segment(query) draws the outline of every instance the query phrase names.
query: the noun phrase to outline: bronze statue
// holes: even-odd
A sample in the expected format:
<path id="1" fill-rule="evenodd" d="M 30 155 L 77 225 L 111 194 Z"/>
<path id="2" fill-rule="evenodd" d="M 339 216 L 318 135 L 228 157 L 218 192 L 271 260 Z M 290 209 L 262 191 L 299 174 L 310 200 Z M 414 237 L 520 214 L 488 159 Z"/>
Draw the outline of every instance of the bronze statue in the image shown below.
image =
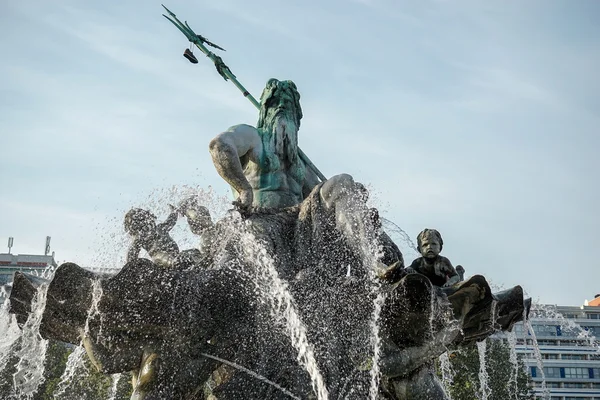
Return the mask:
<path id="1" fill-rule="evenodd" d="M 179 254 L 179 249 L 175 241 L 170 237 L 169 232 L 177 222 L 178 212 L 174 207 L 170 205 L 171 212 L 167 219 L 162 223 L 156 224 L 156 216 L 147 210 L 139 208 L 131 209 L 125 216 L 124 223 L 125 231 L 134 238 L 127 254 L 127 262 L 130 262 L 138 258 L 139 254 L 142 249 L 148 252 L 153 262 L 159 265 L 167 267 L 172 266 Z"/>
<path id="2" fill-rule="evenodd" d="M 382 228 L 377 210 L 367 207 L 368 191 L 346 173 L 324 180 L 297 145 L 302 112 L 298 90 L 292 81 L 269 80 L 262 94 L 257 126 L 236 125 L 215 136 L 208 147 L 217 172 L 235 190 L 235 209 L 214 224 L 208 210 L 195 198 L 185 199 L 160 225 L 148 210 L 132 209 L 125 217 L 125 229 L 133 238 L 126 265 L 114 277 L 98 276 L 71 263 L 61 264 L 47 290 L 48 301 L 40 328 L 41 335 L 76 344 L 82 340 L 96 367 L 104 373 L 134 372 L 134 399 L 202 399 L 206 381 L 212 386 L 205 398 L 232 399 L 264 399 L 329 397 L 355 400 L 367 398 L 372 381 L 386 398 L 443 400 L 445 396 L 432 372 L 432 360 L 449 348 L 484 338 L 499 329 L 508 329 L 524 314 L 523 295 L 519 287 L 503 297 L 494 297 L 483 277 L 476 275 L 463 283 L 448 259 L 440 255 L 443 243 L 436 230 L 424 230 L 417 239 L 422 256 L 405 269 L 402 254 Z M 11 309 L 21 324 L 28 319 L 36 285 L 19 273 L 11 294 Z M 186 216 L 191 231 L 202 238 L 202 252 L 181 251 L 169 234 L 180 214 Z M 381 356 L 377 365 L 372 339 L 378 299 L 382 299 L 380 324 Z M 93 281 L 98 281 L 103 293 L 97 304 L 97 312 L 90 316 Z M 374 269 L 381 269 L 384 283 L 374 281 Z M 217 380 L 212 377 L 226 366 L 228 371 Z M 137 258 L 144 248 L 152 260 Z M 382 382 L 378 381 L 375 367 L 381 368 Z M 498 304 L 497 314 L 491 310 L 495 300 Z M 230 79 L 229 69 L 219 70 Z M 201 45 L 198 36 L 189 37 Z"/>
<path id="3" fill-rule="evenodd" d="M 423 257 L 416 258 L 407 269 L 409 273 L 413 271 L 425 275 L 431 282 L 434 286 L 447 287 L 452 286 L 460 281 L 460 277 L 448 258 L 440 255 L 443 245 L 443 240 L 440 233 L 434 229 L 424 229 L 417 237 L 417 248 Z"/>

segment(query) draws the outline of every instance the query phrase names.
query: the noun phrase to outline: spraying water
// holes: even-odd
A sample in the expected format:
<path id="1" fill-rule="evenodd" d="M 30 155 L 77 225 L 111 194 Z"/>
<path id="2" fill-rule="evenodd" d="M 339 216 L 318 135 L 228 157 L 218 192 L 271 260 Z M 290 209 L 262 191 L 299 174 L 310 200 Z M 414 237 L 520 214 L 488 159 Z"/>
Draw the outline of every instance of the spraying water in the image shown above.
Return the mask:
<path id="1" fill-rule="evenodd" d="M 35 393 L 40 385 L 44 380 L 44 364 L 48 341 L 41 337 L 39 330 L 46 304 L 48 284 L 42 284 L 38 288 L 31 305 L 31 313 L 27 321 L 23 326 L 21 334 L 21 344 L 19 349 L 15 353 L 19 360 L 16 366 L 17 371 L 13 374 L 13 380 L 15 393 L 18 397 L 30 399 Z"/>
<path id="2" fill-rule="evenodd" d="M 532 338 L 532 341 L 536 363 L 542 379 L 541 388 L 542 394 L 544 397 L 544 399 L 549 399 L 550 394 L 548 389 L 546 386 L 546 381 L 541 352 L 537 340 L 536 335 L 530 320 L 524 317 L 524 325 L 529 332 Z"/>
<path id="3" fill-rule="evenodd" d="M 518 399 L 518 378 L 519 366 L 517 354 L 516 349 L 517 342 L 517 338 L 515 332 L 511 331 L 506 334 L 508 344 L 509 348 L 509 361 L 513 367 L 511 371 L 509 382 L 511 398 Z"/>
<path id="4" fill-rule="evenodd" d="M 379 292 L 374 301 L 373 314 L 370 322 L 371 332 L 371 342 L 373 350 L 373 364 L 370 372 L 371 382 L 369 391 L 370 399 L 375 400 L 377 399 L 379 390 L 379 382 L 381 374 L 380 371 L 379 362 L 381 354 L 381 342 L 379 328 L 379 320 L 381 312 L 385 299 L 384 293 Z"/>
<path id="5" fill-rule="evenodd" d="M 329 395 L 324 379 L 319 370 L 312 345 L 308 341 L 306 328 L 299 315 L 292 296 L 288 289 L 288 285 L 279 276 L 275 266 L 274 261 L 265 248 L 251 232 L 243 232 L 241 239 L 242 247 L 246 260 L 258 266 L 258 276 L 253 277 L 254 283 L 259 291 L 271 305 L 271 309 L 275 317 L 281 317 L 285 323 L 286 331 L 294 348 L 298 353 L 297 358 L 299 363 L 305 368 L 309 375 L 313 389 L 319 400 L 327 400 Z"/>
<path id="6" fill-rule="evenodd" d="M 449 392 L 449 388 L 452 386 L 454 379 L 455 373 L 450 362 L 450 360 L 448 352 L 444 352 L 439 358 L 441 375 L 442 375 L 442 381 L 448 400 L 453 400 Z"/>
<path id="7" fill-rule="evenodd" d="M 479 395 L 479 399 L 484 400 L 488 400 L 490 393 L 489 381 L 489 377 L 486 366 L 486 350 L 487 344 L 486 340 L 481 340 L 483 341 L 477 342 L 477 347 L 479 358 L 479 371 L 478 375 L 480 383 Z"/>
<path id="8" fill-rule="evenodd" d="M 68 357 L 64 372 L 61 376 L 57 391 L 55 397 L 60 398 L 65 392 L 69 385 L 72 381 L 78 368 L 84 366 L 84 357 L 86 353 L 81 342 L 79 346 Z M 89 320 L 99 313 L 98 305 L 103 293 L 100 281 L 95 279 L 92 283 L 92 298 L 91 305 L 89 309 L 84 329 L 84 337 L 88 335 L 89 331 Z"/>
<path id="9" fill-rule="evenodd" d="M 557 310 L 555 306 L 547 305 L 548 306 L 540 305 L 536 305 L 535 309 L 531 310 L 535 313 L 535 318 L 540 318 L 549 319 L 559 323 L 563 334 L 569 333 L 573 335 L 575 339 L 584 341 L 588 346 L 600 349 L 600 344 L 595 336 L 590 332 L 582 327 L 572 319 L 567 319 L 559 312 Z"/>
<path id="10" fill-rule="evenodd" d="M 115 374 L 111 375 L 111 380 L 112 382 L 109 394 L 109 396 L 108 400 L 115 400 L 116 398 L 117 393 L 118 389 L 118 385 L 122 376 L 122 374 Z"/>
<path id="11" fill-rule="evenodd" d="M 400 243 L 401 242 L 407 245 L 406 246 L 417 254 L 419 254 L 417 247 L 414 243 L 410 237 L 402 228 L 392 221 L 381 217 L 382 226 L 388 234 L 394 238 L 398 238 Z"/>
<path id="12" fill-rule="evenodd" d="M 9 360 L 15 344 L 21 333 L 14 315 L 9 314 L 9 310 L 10 306 L 7 294 L 6 298 L 0 307 L 0 371 L 4 370 Z M 0 289 L 4 290 L 4 286 Z"/>

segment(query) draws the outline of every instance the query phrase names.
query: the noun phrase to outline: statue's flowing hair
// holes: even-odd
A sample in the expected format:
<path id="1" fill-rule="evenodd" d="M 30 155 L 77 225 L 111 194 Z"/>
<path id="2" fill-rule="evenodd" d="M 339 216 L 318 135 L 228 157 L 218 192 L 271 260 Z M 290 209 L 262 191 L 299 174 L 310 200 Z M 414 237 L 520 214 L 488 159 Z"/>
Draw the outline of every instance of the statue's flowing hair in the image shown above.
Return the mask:
<path id="1" fill-rule="evenodd" d="M 276 79 L 270 79 L 261 95 L 261 105 L 258 122 L 256 126 L 262 137 L 264 151 L 263 155 L 266 166 L 269 171 L 275 171 L 281 169 L 281 158 L 287 158 L 289 165 L 289 173 L 300 183 L 304 180 L 305 168 L 298 155 L 298 132 L 302 116 L 302 110 L 300 104 L 300 95 L 295 84 L 291 81 L 280 81 Z M 292 110 L 287 110 L 284 117 L 280 114 L 269 115 L 268 111 L 273 107 L 277 107 L 276 100 L 283 94 L 289 95 L 292 100 Z M 283 138 L 278 131 L 278 123 L 283 123 L 285 127 L 285 134 Z"/>

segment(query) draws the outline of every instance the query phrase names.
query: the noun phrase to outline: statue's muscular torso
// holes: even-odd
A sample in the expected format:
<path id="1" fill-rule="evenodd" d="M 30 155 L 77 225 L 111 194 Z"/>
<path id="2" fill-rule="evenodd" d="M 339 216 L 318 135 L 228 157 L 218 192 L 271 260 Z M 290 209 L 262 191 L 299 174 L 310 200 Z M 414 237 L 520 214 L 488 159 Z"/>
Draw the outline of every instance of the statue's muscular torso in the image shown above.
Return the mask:
<path id="1" fill-rule="evenodd" d="M 291 172 L 291 167 L 287 162 L 280 159 L 280 166 L 275 170 L 266 163 L 266 159 L 262 153 L 256 163 L 247 155 L 240 159 L 245 176 L 252 188 L 254 196 L 253 201 L 253 206 L 281 208 L 291 206 L 301 203 L 304 197 L 303 190 L 304 182 L 298 182 Z M 306 168 L 302 162 L 301 168 Z"/>
<path id="2" fill-rule="evenodd" d="M 249 125 L 241 124 L 232 127 L 218 135 L 211 142 L 209 148 L 216 168 L 219 173 L 231 186 L 238 195 L 238 201 L 245 206 L 280 208 L 293 206 L 302 202 L 319 182 L 318 176 L 303 163 L 300 159 L 293 165 L 284 157 L 271 153 L 270 146 L 263 144 L 264 137 L 256 128 Z"/>

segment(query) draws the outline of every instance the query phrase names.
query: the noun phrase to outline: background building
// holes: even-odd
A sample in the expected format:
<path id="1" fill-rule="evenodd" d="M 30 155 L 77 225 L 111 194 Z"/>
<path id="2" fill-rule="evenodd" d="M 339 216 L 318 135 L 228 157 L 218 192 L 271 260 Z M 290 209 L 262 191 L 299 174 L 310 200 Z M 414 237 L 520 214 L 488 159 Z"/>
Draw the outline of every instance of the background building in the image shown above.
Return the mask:
<path id="1" fill-rule="evenodd" d="M 2 303 L 9 292 L 12 283 L 14 272 L 18 271 L 35 275 L 41 276 L 44 271 L 51 267 L 55 268 L 57 264 L 54 258 L 54 254 L 50 255 L 27 255 L 21 254 L 17 255 L 6 253 L 0 253 L 0 304 Z"/>
<path id="2" fill-rule="evenodd" d="M 595 339 L 600 337 L 600 296 L 581 307 L 544 305 L 538 306 L 531 312 L 530 325 L 521 322 L 513 327 L 517 338 L 517 352 L 522 358 L 532 379 L 536 399 L 565 400 L 600 400 L 600 343 Z M 536 349 L 535 338 L 537 338 L 538 352 Z M 545 379 L 545 389 L 542 383 Z"/>

